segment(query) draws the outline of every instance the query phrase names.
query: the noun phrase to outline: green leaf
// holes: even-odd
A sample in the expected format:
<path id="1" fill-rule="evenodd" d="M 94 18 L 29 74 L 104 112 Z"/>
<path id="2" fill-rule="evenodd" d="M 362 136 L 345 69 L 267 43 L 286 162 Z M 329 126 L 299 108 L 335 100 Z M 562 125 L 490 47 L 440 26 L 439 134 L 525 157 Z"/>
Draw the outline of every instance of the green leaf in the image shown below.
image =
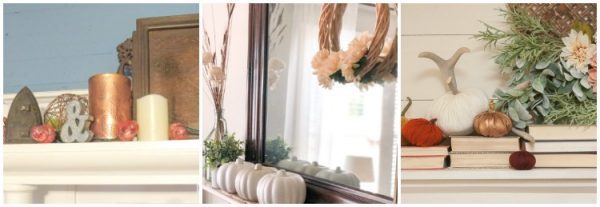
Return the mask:
<path id="1" fill-rule="evenodd" d="M 562 74 L 564 75 L 566 81 L 570 81 L 573 80 L 573 76 L 572 76 L 567 73 Z"/>
<path id="2" fill-rule="evenodd" d="M 553 77 L 555 76 L 555 74 L 552 70 L 548 69 L 546 69 L 542 71 L 541 75 L 547 75 Z"/>
<path id="3" fill-rule="evenodd" d="M 530 114 L 519 100 L 517 100 L 514 102 L 514 106 L 520 120 L 529 120 L 532 118 L 531 114 Z"/>
<path id="4" fill-rule="evenodd" d="M 575 78 L 580 79 L 584 77 L 585 75 L 585 74 L 581 72 L 574 68 L 571 68 L 569 71 L 570 75 L 574 77 Z"/>
<path id="5" fill-rule="evenodd" d="M 567 94 L 572 92 L 573 87 L 576 82 L 574 81 L 570 81 L 572 82 L 568 82 L 565 86 L 559 88 L 558 91 L 559 94 Z"/>
<path id="6" fill-rule="evenodd" d="M 522 95 L 523 95 L 524 91 L 519 89 L 513 88 L 509 89 L 506 93 L 507 93 L 512 96 L 514 97 L 518 97 Z"/>
<path id="7" fill-rule="evenodd" d="M 543 116 L 544 116 L 544 117 L 548 115 L 548 111 L 541 106 L 537 106 L 535 109 Z"/>
<path id="8" fill-rule="evenodd" d="M 589 83 L 587 78 L 583 78 L 579 80 L 581 81 L 580 82 L 581 86 L 582 86 L 587 89 L 590 89 L 591 87 L 591 85 Z"/>
<path id="9" fill-rule="evenodd" d="M 541 60 L 543 61 L 539 61 L 536 65 L 535 68 L 539 70 L 547 68 L 550 65 L 551 61 L 549 60 Z"/>
<path id="10" fill-rule="evenodd" d="M 579 84 L 573 84 L 573 88 L 572 86 L 573 92 L 576 96 L 577 98 L 578 96 L 578 100 L 580 97 L 585 97 L 583 92 Z"/>
<path id="11" fill-rule="evenodd" d="M 542 105 L 544 108 L 549 108 L 550 106 L 550 102 L 548 97 L 544 94 L 542 94 L 543 99 L 541 100 L 543 100 Z"/>
<path id="12" fill-rule="evenodd" d="M 533 81 L 532 85 L 533 89 L 541 93 L 544 93 L 544 90 L 546 82 L 546 78 L 542 77 L 544 76 L 540 76 L 536 78 Z"/>
<path id="13" fill-rule="evenodd" d="M 510 118 L 514 121 L 518 121 L 519 119 L 518 113 L 516 111 L 513 107 L 509 106 L 508 110 L 508 114 Z"/>

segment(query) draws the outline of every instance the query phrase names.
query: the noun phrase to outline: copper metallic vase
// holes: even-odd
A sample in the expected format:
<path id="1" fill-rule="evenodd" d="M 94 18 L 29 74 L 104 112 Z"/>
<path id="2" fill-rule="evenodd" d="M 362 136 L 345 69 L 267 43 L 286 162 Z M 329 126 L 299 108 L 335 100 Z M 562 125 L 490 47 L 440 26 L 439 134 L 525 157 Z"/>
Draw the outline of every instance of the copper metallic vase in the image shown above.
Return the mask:
<path id="1" fill-rule="evenodd" d="M 122 121 L 131 120 L 132 103 L 131 90 L 131 85 L 130 80 L 126 76 L 114 73 L 109 73 L 105 74 L 97 74 L 88 79 L 89 101 L 89 110 L 90 114 L 95 119 L 92 123 L 91 128 L 94 134 L 94 141 L 109 141 L 117 139 L 117 124 Z"/>

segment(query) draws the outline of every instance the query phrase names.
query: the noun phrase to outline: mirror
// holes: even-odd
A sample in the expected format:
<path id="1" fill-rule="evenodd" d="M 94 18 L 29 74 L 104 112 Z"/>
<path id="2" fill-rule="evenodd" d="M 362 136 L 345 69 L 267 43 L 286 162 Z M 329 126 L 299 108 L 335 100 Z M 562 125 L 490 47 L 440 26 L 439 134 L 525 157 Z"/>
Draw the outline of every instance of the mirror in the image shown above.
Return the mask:
<path id="1" fill-rule="evenodd" d="M 388 83 L 359 87 L 353 83 L 334 83 L 329 89 L 321 86 L 317 77 L 313 72 L 311 61 L 319 49 L 318 35 L 321 4 L 270 4 L 268 24 L 267 80 L 266 85 L 265 163 L 309 176 L 313 176 L 326 182 L 332 182 L 392 198 L 397 165 L 399 140 L 399 93 L 395 80 Z M 371 4 L 348 4 L 344 14 L 340 35 L 340 46 L 343 51 L 353 39 L 365 31 L 373 32 L 376 20 L 375 6 Z M 397 30 L 397 15 L 395 9 L 390 9 L 390 25 L 386 40 L 393 40 Z"/>

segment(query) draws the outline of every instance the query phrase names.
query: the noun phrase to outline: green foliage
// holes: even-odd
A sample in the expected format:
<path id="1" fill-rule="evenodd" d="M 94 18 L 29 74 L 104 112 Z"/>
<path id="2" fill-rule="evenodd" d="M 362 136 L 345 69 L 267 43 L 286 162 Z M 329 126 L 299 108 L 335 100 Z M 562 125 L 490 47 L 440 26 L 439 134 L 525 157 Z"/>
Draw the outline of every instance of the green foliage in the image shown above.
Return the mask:
<path id="1" fill-rule="evenodd" d="M 545 122 L 549 124 L 590 125 L 595 124 L 596 120 L 596 114 L 597 110 L 596 105 L 596 100 L 588 99 L 582 102 L 580 101 L 574 96 L 570 94 L 558 94 L 550 97 L 550 101 L 553 108 L 550 112 L 546 118 Z"/>
<path id="2" fill-rule="evenodd" d="M 226 135 L 223 139 L 219 140 L 212 139 L 204 140 L 204 146 L 203 155 L 205 159 L 206 165 L 211 168 L 215 168 L 220 166 L 222 164 L 233 161 L 243 154 L 244 150 L 242 146 L 243 142 L 236 139 L 234 134 L 230 135 Z"/>
<path id="3" fill-rule="evenodd" d="M 559 111 L 565 109 L 563 105 L 555 106 L 559 102 L 551 101 L 551 97 L 564 97 L 563 95 L 574 98 L 565 103 L 574 104 L 567 110 L 570 112 L 583 110 L 586 102 L 595 97 L 587 80 L 587 75 L 571 67 L 567 67 L 559 56 L 561 49 L 564 45 L 559 37 L 552 31 L 552 27 L 546 24 L 536 17 L 528 15 L 526 10 L 520 9 L 512 9 L 508 10 L 500 10 L 511 27 L 509 31 L 503 31 L 484 23 L 486 27 L 485 31 L 480 31 L 475 37 L 486 42 L 486 48 L 497 48 L 498 54 L 494 57 L 496 63 L 500 65 L 503 74 L 509 76 L 506 90 L 498 89 L 495 93 L 497 110 L 504 112 L 512 119 L 514 126 L 521 129 L 532 123 L 552 123 L 556 121 L 572 123 L 587 122 L 588 119 L 578 120 L 582 117 L 572 113 L 566 116 L 558 115 Z"/>
<path id="4" fill-rule="evenodd" d="M 63 123 L 59 119 L 52 117 L 48 119 L 48 123 L 46 124 L 50 124 L 57 132 L 61 130 Z"/>
<path id="5" fill-rule="evenodd" d="M 511 25 L 510 31 L 504 31 L 485 23 L 486 31 L 480 31 L 475 37 L 486 42 L 486 48 L 499 48 L 499 53 L 496 57 L 496 63 L 501 65 L 503 73 L 508 73 L 520 63 L 525 63 L 517 69 L 522 69 L 526 72 L 539 62 L 553 62 L 558 59 L 562 45 L 560 37 L 552 32 L 552 28 L 548 25 L 544 23 L 538 18 L 528 15 L 526 10 L 522 9 L 512 9 L 506 10 L 500 9 L 507 20 L 508 24 Z"/>
<path id="6" fill-rule="evenodd" d="M 289 157 L 289 152 L 292 150 L 279 135 L 276 139 L 271 139 L 266 142 L 265 157 L 265 162 L 271 164 L 276 164 L 281 160 L 288 159 Z"/>

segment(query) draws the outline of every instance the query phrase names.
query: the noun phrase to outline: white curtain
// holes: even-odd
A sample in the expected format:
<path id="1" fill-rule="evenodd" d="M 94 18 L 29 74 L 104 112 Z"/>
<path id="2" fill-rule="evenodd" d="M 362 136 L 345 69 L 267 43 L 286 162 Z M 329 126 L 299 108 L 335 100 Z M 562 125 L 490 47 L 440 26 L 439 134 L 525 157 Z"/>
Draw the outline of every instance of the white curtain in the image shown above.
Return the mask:
<path id="1" fill-rule="evenodd" d="M 291 143 L 294 148 L 292 153 L 303 159 L 311 161 L 318 161 L 326 163 L 331 162 L 329 154 L 321 154 L 332 150 L 332 146 L 331 139 L 321 139 L 321 109 L 320 105 L 323 94 L 323 90 L 319 85 L 315 75 L 312 74 L 311 60 L 313 56 L 318 50 L 318 25 L 321 7 L 321 4 L 296 4 L 293 8 L 293 24 L 289 25 L 291 30 L 291 40 L 290 55 L 287 61 L 289 70 L 287 78 L 287 90 L 284 135 L 286 142 Z M 343 27 L 340 37 L 340 43 L 348 43 L 355 37 L 358 8 L 357 4 L 349 4 L 344 15 Z"/>

